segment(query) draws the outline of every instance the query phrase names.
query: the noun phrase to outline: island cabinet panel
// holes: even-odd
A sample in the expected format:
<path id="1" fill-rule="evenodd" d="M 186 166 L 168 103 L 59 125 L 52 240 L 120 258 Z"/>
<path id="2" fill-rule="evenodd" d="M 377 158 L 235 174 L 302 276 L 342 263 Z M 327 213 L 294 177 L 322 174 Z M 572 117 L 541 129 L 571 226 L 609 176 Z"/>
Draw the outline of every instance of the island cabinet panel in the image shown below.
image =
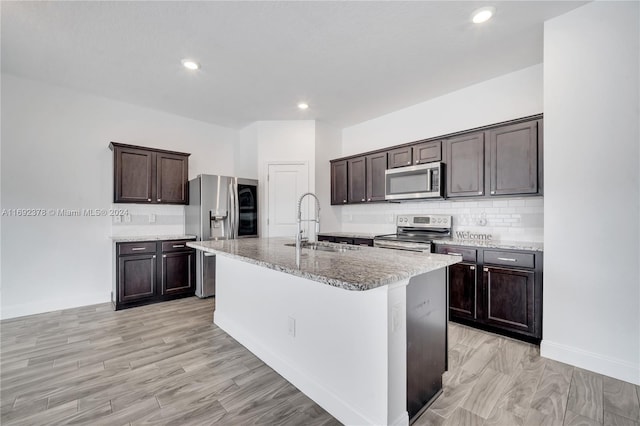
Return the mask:
<path id="1" fill-rule="evenodd" d="M 183 297 L 195 295 L 195 250 L 186 246 L 187 240 L 165 241 L 121 242 L 115 243 L 114 254 L 115 258 L 114 289 L 112 293 L 112 302 L 116 310 Z"/>
<path id="2" fill-rule="evenodd" d="M 438 162 L 442 160 L 442 152 L 441 148 L 442 144 L 442 141 L 432 141 L 418 144 L 413 146 L 413 161 L 414 165 L 415 165 L 433 162 Z"/>
<path id="3" fill-rule="evenodd" d="M 388 168 L 395 168 L 407 166 L 411 166 L 413 158 L 412 153 L 412 147 L 408 147 L 403 147 L 391 150 L 387 152 L 388 156 Z"/>
<path id="4" fill-rule="evenodd" d="M 534 334 L 536 330 L 534 306 L 535 302 L 535 283 L 533 271 L 521 270 L 489 266 L 484 266 L 483 271 L 484 292 L 486 296 L 486 303 L 485 318 L 487 323 L 496 325 L 504 329 Z"/>
<path id="5" fill-rule="evenodd" d="M 110 147 L 114 153 L 113 167 L 114 197 L 114 203 L 174 204 L 188 204 L 188 158 L 190 154 L 122 144 L 111 142 Z"/>
<path id="6" fill-rule="evenodd" d="M 347 161 L 345 160 L 339 161 L 331 162 L 331 205 L 341 205 L 347 203 L 347 185 L 348 187 L 347 178 L 348 175 L 347 170 Z"/>
<path id="7" fill-rule="evenodd" d="M 385 172 L 387 168 L 387 153 L 383 152 L 366 156 L 366 192 L 367 202 L 378 201 L 385 201 Z"/>
<path id="8" fill-rule="evenodd" d="M 357 203 L 366 202 L 366 184 L 367 180 L 366 171 L 366 157 L 359 157 L 351 160 L 347 160 L 347 181 L 348 195 L 347 199 L 349 203 Z"/>
<path id="9" fill-rule="evenodd" d="M 445 143 L 446 149 L 446 160 L 447 192 L 446 196 L 449 198 L 460 197 L 475 197 L 485 195 L 484 180 L 484 132 L 481 132 L 448 139 Z"/>
<path id="10" fill-rule="evenodd" d="M 505 195 L 534 194 L 538 192 L 538 121 L 532 121 L 501 127 L 488 132 L 489 158 L 489 171 L 490 195 Z"/>

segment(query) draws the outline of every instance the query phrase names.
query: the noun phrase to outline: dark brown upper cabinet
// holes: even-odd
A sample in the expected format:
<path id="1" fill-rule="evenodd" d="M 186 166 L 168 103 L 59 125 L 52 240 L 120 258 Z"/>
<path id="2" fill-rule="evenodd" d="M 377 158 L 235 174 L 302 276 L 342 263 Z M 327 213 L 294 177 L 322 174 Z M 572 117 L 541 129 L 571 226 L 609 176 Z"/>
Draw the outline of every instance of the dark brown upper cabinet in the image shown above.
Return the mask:
<path id="1" fill-rule="evenodd" d="M 538 149 L 538 121 L 532 121 L 496 128 L 488 132 L 489 164 L 489 195 L 503 195 L 534 194 L 538 192 L 538 162 L 539 158 Z"/>
<path id="2" fill-rule="evenodd" d="M 350 203 L 357 203 L 366 202 L 366 193 L 367 195 L 366 186 L 367 178 L 366 157 L 359 157 L 353 159 L 347 160 L 348 201 Z"/>
<path id="3" fill-rule="evenodd" d="M 413 164 L 415 165 L 433 162 L 438 162 L 442 160 L 442 152 L 441 148 L 442 144 L 442 141 L 433 141 L 417 144 L 412 147 L 413 154 L 412 156 L 413 160 Z"/>
<path id="4" fill-rule="evenodd" d="M 367 202 L 378 201 L 385 201 L 385 172 L 387 168 L 387 155 L 386 151 L 381 153 L 366 155 L 366 180 L 367 178 L 366 192 Z"/>
<path id="5" fill-rule="evenodd" d="M 412 151 L 412 147 L 403 147 L 391 150 L 387 152 L 388 158 L 388 167 L 389 169 L 407 166 L 411 165 L 413 160 Z"/>
<path id="6" fill-rule="evenodd" d="M 347 203 L 347 163 L 346 159 L 341 161 L 331 162 L 331 205 L 341 205 Z"/>
<path id="7" fill-rule="evenodd" d="M 109 146 L 114 153 L 114 203 L 172 204 L 188 204 L 188 158 L 190 154 L 121 144 L 113 142 Z"/>
<path id="8" fill-rule="evenodd" d="M 484 146 L 484 132 L 461 135 L 445 141 L 446 151 L 446 160 L 447 192 L 446 196 L 449 198 L 460 197 L 474 197 L 485 195 L 484 174 L 484 155 L 485 151 Z"/>

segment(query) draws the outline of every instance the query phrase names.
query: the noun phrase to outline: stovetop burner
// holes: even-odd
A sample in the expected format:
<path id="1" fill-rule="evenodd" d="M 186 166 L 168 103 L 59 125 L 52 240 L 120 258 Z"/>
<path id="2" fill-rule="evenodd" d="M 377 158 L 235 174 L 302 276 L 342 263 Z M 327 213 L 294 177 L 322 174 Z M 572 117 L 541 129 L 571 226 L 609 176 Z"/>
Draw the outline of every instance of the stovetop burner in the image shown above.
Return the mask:
<path id="1" fill-rule="evenodd" d="M 380 247 L 420 251 L 430 251 L 431 241 L 435 239 L 450 237 L 451 233 L 451 216 L 441 215 L 399 215 L 396 220 L 397 226 L 397 232 L 393 234 L 379 235 L 374 238 L 374 245 Z"/>

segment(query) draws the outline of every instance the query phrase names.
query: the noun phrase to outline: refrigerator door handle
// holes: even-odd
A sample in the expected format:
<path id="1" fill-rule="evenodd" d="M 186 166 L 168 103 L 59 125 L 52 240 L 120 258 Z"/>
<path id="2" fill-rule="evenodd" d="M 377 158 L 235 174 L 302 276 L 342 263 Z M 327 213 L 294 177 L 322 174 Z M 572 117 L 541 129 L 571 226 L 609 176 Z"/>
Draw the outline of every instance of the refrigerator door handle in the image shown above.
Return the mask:
<path id="1" fill-rule="evenodd" d="M 236 231 L 235 227 L 236 219 L 236 214 L 235 189 L 232 181 L 229 185 L 229 198 L 230 202 L 229 211 L 229 226 L 230 232 L 229 239 L 236 239 Z"/>

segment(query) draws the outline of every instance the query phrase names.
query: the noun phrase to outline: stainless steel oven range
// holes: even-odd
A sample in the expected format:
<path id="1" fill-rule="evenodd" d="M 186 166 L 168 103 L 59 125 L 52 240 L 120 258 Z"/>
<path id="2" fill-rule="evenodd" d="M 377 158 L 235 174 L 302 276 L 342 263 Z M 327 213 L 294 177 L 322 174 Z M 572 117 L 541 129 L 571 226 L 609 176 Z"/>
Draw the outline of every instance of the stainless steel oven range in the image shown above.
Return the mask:
<path id="1" fill-rule="evenodd" d="M 380 235 L 374 238 L 374 246 L 384 248 L 422 252 L 431 253 L 432 249 L 431 241 L 440 238 L 446 238 L 451 236 L 452 217 L 447 215 L 398 215 L 396 219 L 397 230 L 395 234 Z"/>

